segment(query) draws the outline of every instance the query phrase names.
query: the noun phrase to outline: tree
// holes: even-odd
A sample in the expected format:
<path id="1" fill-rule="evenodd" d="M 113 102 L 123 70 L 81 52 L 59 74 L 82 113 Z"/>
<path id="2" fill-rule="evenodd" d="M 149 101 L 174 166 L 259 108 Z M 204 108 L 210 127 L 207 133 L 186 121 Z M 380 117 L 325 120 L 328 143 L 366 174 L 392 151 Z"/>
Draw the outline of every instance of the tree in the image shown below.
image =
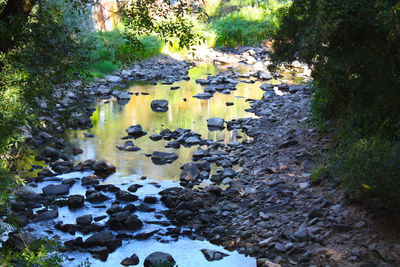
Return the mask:
<path id="1" fill-rule="evenodd" d="M 376 111 L 365 121 L 373 129 L 378 130 L 389 126 L 384 122 L 389 118 L 397 118 L 400 112 L 400 1 L 386 0 L 355 0 L 351 1 L 343 0 L 294 0 L 292 6 L 283 10 L 282 15 L 281 27 L 275 37 L 273 60 L 277 63 L 297 59 L 312 65 L 314 69 L 313 76 L 316 86 L 316 96 L 314 100 L 314 107 L 318 114 L 327 118 L 359 112 L 364 113 L 368 110 Z M 391 133 L 393 135 L 396 127 L 392 127 Z"/>
<path id="2" fill-rule="evenodd" d="M 22 25 L 26 22 L 28 17 L 32 10 L 32 9 L 36 2 L 36 0 L 9 0 L 5 2 L 3 9 L 0 8 L 0 52 L 6 53 L 14 46 L 17 40 L 14 36 L 21 30 Z"/>

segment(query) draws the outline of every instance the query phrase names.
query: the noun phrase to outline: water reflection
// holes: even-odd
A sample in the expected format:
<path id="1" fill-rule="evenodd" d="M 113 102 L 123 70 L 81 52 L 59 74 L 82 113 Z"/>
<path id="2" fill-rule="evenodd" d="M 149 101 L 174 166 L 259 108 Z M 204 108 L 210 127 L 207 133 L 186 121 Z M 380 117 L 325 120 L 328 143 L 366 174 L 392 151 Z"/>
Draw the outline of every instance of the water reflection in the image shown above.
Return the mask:
<path id="1" fill-rule="evenodd" d="M 125 105 L 121 105 L 114 101 L 104 104 L 97 104 L 97 109 L 92 118 L 94 127 L 86 131 L 76 131 L 71 133 L 70 142 L 84 149 L 84 153 L 76 157 L 76 161 L 105 158 L 116 166 L 118 173 L 107 179 L 107 183 L 118 183 L 125 182 L 129 179 L 136 178 L 144 175 L 159 180 L 178 180 L 181 165 L 190 161 L 192 153 L 197 150 L 197 146 L 189 148 L 181 147 L 180 149 L 164 148 L 168 141 L 163 140 L 155 142 L 150 140 L 149 136 L 167 128 L 174 130 L 178 128 L 187 128 L 200 133 L 202 139 L 220 140 L 225 143 L 232 141 L 238 141 L 240 137 L 247 138 L 243 133 L 236 131 L 208 131 L 206 120 L 213 117 L 219 117 L 229 121 L 236 118 L 252 117 L 255 115 L 243 111 L 250 106 L 246 99 L 261 99 L 263 92 L 259 87 L 262 83 L 257 81 L 253 84 L 239 83 L 236 90 L 228 95 L 217 93 L 210 100 L 201 100 L 192 97 L 203 90 L 202 86 L 195 83 L 195 79 L 206 78 L 208 74 L 214 75 L 222 70 L 213 65 L 203 65 L 189 70 L 191 80 L 177 82 L 172 85 L 164 85 L 160 83 L 153 85 L 149 83 L 129 83 L 127 91 L 133 93 L 130 101 Z M 125 129 L 139 123 L 148 134 L 134 141 L 134 145 L 142 149 L 137 152 L 120 151 L 114 146 L 121 145 L 127 140 L 120 139 L 126 135 Z M 150 154 L 154 151 L 173 152 L 179 155 L 179 159 L 169 165 L 155 166 L 145 154 Z M 156 99 L 166 99 L 170 102 L 168 112 L 153 112 L 150 107 L 151 101 Z M 90 132 L 96 136 L 93 138 L 85 138 L 82 132 Z M 171 90 L 171 86 L 180 86 L 178 90 Z M 233 106 L 227 106 L 225 102 L 233 102 Z M 149 95 L 135 94 L 143 92 Z M 271 81 L 276 84 L 279 81 Z"/>

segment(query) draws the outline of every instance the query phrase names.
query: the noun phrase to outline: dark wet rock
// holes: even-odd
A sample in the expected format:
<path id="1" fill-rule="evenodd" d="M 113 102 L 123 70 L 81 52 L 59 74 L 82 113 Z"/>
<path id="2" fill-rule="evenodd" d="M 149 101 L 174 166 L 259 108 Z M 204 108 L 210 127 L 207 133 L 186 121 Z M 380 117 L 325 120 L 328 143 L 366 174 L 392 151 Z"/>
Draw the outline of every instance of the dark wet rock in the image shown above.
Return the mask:
<path id="1" fill-rule="evenodd" d="M 33 220 L 33 222 L 46 221 L 57 218 L 58 216 L 58 211 L 56 210 L 49 210 L 37 214 L 37 215 Z"/>
<path id="2" fill-rule="evenodd" d="M 102 159 L 94 163 L 93 167 L 95 174 L 101 177 L 105 178 L 110 175 L 116 172 L 116 167 L 112 164 L 108 162 L 104 159 Z"/>
<path id="3" fill-rule="evenodd" d="M 39 138 L 43 140 L 45 144 L 46 143 L 49 142 L 55 139 L 55 137 L 48 133 L 43 131 L 40 131 L 37 136 Z"/>
<path id="4" fill-rule="evenodd" d="M 275 92 L 272 92 L 268 91 L 264 93 L 262 99 L 263 100 L 267 101 L 273 99 L 274 97 L 275 96 L 276 96 Z"/>
<path id="5" fill-rule="evenodd" d="M 92 247 L 89 247 L 87 250 L 92 254 L 93 258 L 96 258 L 104 262 L 105 261 L 107 260 L 109 254 L 109 250 L 107 246 L 96 246 Z"/>
<path id="6" fill-rule="evenodd" d="M 176 262 L 175 261 L 171 255 L 166 253 L 157 251 L 158 252 L 154 252 L 147 256 L 144 261 L 144 267 L 155 267 L 159 265 L 160 264 L 169 264 L 172 266 L 174 266 Z"/>
<path id="7" fill-rule="evenodd" d="M 105 201 L 109 199 L 110 198 L 100 192 L 94 191 L 87 191 L 86 194 L 86 200 L 92 203 L 100 203 Z"/>
<path id="8" fill-rule="evenodd" d="M 84 137 L 88 138 L 92 138 L 96 136 L 95 135 L 90 133 L 84 133 Z"/>
<path id="9" fill-rule="evenodd" d="M 214 95 L 210 93 L 199 93 L 193 96 L 195 98 L 202 99 L 206 100 L 212 97 Z"/>
<path id="10" fill-rule="evenodd" d="M 139 259 L 137 255 L 135 254 L 134 254 L 129 257 L 125 258 L 120 264 L 124 266 L 131 266 L 138 265 L 139 263 Z"/>
<path id="11" fill-rule="evenodd" d="M 103 230 L 103 231 L 96 233 L 95 233 L 86 239 L 83 244 L 86 247 L 91 248 L 100 246 L 104 246 L 107 247 L 107 252 L 112 252 L 116 249 L 122 245 L 122 241 L 114 236 L 112 232 L 111 231 Z"/>
<path id="12" fill-rule="evenodd" d="M 108 217 L 106 216 L 108 215 L 103 215 L 101 216 L 95 217 L 92 219 L 96 222 L 100 221 Z"/>
<path id="13" fill-rule="evenodd" d="M 133 142 L 131 141 L 126 141 L 123 146 L 117 145 L 117 149 L 125 151 L 133 152 L 135 151 L 139 151 L 140 149 L 139 147 L 135 146 Z"/>
<path id="14" fill-rule="evenodd" d="M 77 230 L 77 226 L 74 224 L 63 224 L 60 222 L 58 222 L 54 227 L 56 228 L 54 229 L 62 230 L 60 231 L 66 232 L 72 235 L 75 235 L 75 233 Z"/>
<path id="15" fill-rule="evenodd" d="M 78 163 L 76 171 L 77 170 L 82 171 L 86 171 L 93 170 L 93 167 L 96 162 L 95 160 L 89 159 L 90 160 L 86 160 L 82 162 Z"/>
<path id="16" fill-rule="evenodd" d="M 168 111 L 168 101 L 166 100 L 153 100 L 151 103 L 151 109 L 156 112 L 164 112 Z"/>
<path id="17" fill-rule="evenodd" d="M 130 202 L 138 200 L 138 196 L 137 196 L 126 191 L 120 190 L 116 192 L 116 198 L 121 201 Z"/>
<path id="18" fill-rule="evenodd" d="M 59 159 L 60 157 L 61 159 L 61 154 L 55 149 L 51 147 L 45 147 L 43 150 L 42 155 L 46 157 L 51 159 L 51 161 L 55 161 Z"/>
<path id="19" fill-rule="evenodd" d="M 135 239 L 140 240 L 145 240 L 149 238 L 155 234 L 156 233 L 160 231 L 161 230 L 149 230 L 145 231 L 142 231 L 142 232 L 135 235 Z"/>
<path id="20" fill-rule="evenodd" d="M 80 208 L 84 206 L 84 196 L 80 195 L 70 195 L 68 198 L 67 202 L 67 206 L 71 209 L 75 209 Z"/>
<path id="21" fill-rule="evenodd" d="M 52 171 L 46 168 L 38 172 L 38 178 L 49 177 L 55 176 L 55 173 Z"/>
<path id="22" fill-rule="evenodd" d="M 69 193 L 69 188 L 70 188 L 68 184 L 61 184 L 57 185 L 49 185 L 43 188 L 42 190 L 44 195 L 61 195 Z"/>
<path id="23" fill-rule="evenodd" d="M 68 187 L 72 187 L 77 181 L 77 179 L 71 178 L 67 179 L 62 180 L 62 184 L 66 184 L 70 186 Z"/>
<path id="24" fill-rule="evenodd" d="M 83 215 L 76 218 L 76 223 L 79 225 L 87 225 L 91 224 L 91 223 L 93 219 L 91 214 L 87 214 L 89 215 Z"/>
<path id="25" fill-rule="evenodd" d="M 148 137 L 153 141 L 158 141 L 162 139 L 164 137 L 162 135 L 158 134 L 154 134 Z"/>
<path id="26" fill-rule="evenodd" d="M 11 210 L 14 211 L 18 212 L 20 211 L 24 211 L 26 208 L 26 203 L 22 201 L 16 201 L 14 200 L 10 202 L 11 206 Z"/>
<path id="27" fill-rule="evenodd" d="M 179 149 L 180 147 L 180 143 L 177 141 L 170 141 L 170 143 L 169 141 L 165 147 L 168 148 L 172 148 Z"/>
<path id="28" fill-rule="evenodd" d="M 103 184 L 101 185 L 96 185 L 95 184 L 94 189 L 98 191 L 109 192 L 113 192 L 115 193 L 120 190 L 118 187 L 112 184 Z"/>
<path id="29" fill-rule="evenodd" d="M 99 184 L 100 182 L 97 176 L 95 175 L 91 175 L 89 176 L 84 177 L 81 179 L 81 183 L 83 186 L 88 185 L 92 185 Z"/>
<path id="30" fill-rule="evenodd" d="M 207 150 L 199 149 L 193 153 L 193 158 L 195 159 L 199 159 L 204 157 L 208 157 L 210 155 L 208 151 Z"/>
<path id="31" fill-rule="evenodd" d="M 288 91 L 292 94 L 293 94 L 299 91 L 303 91 L 307 88 L 306 85 L 290 85 L 288 89 Z"/>
<path id="32" fill-rule="evenodd" d="M 210 82 L 210 80 L 206 79 L 198 79 L 197 78 L 196 83 L 203 85 L 209 84 Z"/>
<path id="33" fill-rule="evenodd" d="M 130 212 L 125 210 L 126 211 L 122 211 L 116 212 L 111 214 L 109 221 L 108 220 L 107 225 L 109 225 L 110 229 L 117 230 L 121 230 L 121 229 L 134 231 L 138 230 L 142 228 L 143 224 L 139 218 L 135 215 Z"/>
<path id="34" fill-rule="evenodd" d="M 158 165 L 162 165 L 171 163 L 177 159 L 178 159 L 178 155 L 174 153 L 168 153 L 164 152 L 154 151 L 152 154 L 151 159 L 154 164 Z"/>
<path id="35" fill-rule="evenodd" d="M 67 173 L 71 171 L 73 167 L 73 162 L 69 161 L 60 161 L 53 163 L 51 166 L 53 171 L 57 172 L 58 173 Z"/>
<path id="36" fill-rule="evenodd" d="M 126 131 L 128 134 L 128 135 L 133 137 L 134 138 L 138 138 L 147 134 L 144 130 L 143 132 L 141 125 L 137 124 L 139 125 L 133 125 L 126 129 Z"/>
<path id="37" fill-rule="evenodd" d="M 77 237 L 77 238 L 72 240 L 66 241 L 64 243 L 65 247 L 72 251 L 74 250 L 81 249 L 79 248 L 83 247 L 83 241 L 82 237 Z"/>
<path id="38" fill-rule="evenodd" d="M 223 170 L 220 174 L 221 179 L 224 179 L 229 177 L 230 178 L 234 177 L 236 173 L 232 168 L 227 168 Z"/>
<path id="39" fill-rule="evenodd" d="M 209 118 L 211 119 L 207 119 L 207 126 L 210 127 L 218 128 L 222 128 L 226 127 L 224 125 L 224 120 L 221 118 Z"/>
<path id="40" fill-rule="evenodd" d="M 126 189 L 130 192 L 135 192 L 140 188 L 144 186 L 138 184 L 134 184 L 130 186 Z"/>
<path id="41" fill-rule="evenodd" d="M 273 91 L 274 87 L 274 85 L 272 84 L 265 83 L 261 85 L 260 88 L 261 89 L 264 91 Z"/>
<path id="42" fill-rule="evenodd" d="M 107 214 L 113 214 L 120 211 L 123 211 L 123 208 L 120 206 L 116 204 L 114 204 L 108 209 L 106 210 Z"/>
<path id="43" fill-rule="evenodd" d="M 280 84 L 277 85 L 279 90 L 286 92 L 288 91 L 289 87 L 289 85 L 284 83 Z"/>
<path id="44" fill-rule="evenodd" d="M 208 249 L 202 249 L 201 251 L 205 257 L 208 261 L 215 261 L 220 260 L 227 256 L 229 256 L 228 254 L 214 250 Z"/>
<path id="45" fill-rule="evenodd" d="M 149 204 L 153 204 L 157 203 L 157 197 L 153 196 L 145 196 L 144 200 L 143 200 L 144 202 Z"/>
<path id="46" fill-rule="evenodd" d="M 186 163 L 188 164 L 184 164 L 183 167 L 182 171 L 180 175 L 180 181 L 184 182 L 186 184 L 192 183 L 198 179 L 200 171 L 197 164 L 193 163 Z"/>
<path id="47" fill-rule="evenodd" d="M 131 96 L 128 92 L 116 90 L 114 90 L 112 94 L 119 100 L 125 100 L 129 101 L 131 97 Z"/>
<path id="48" fill-rule="evenodd" d="M 155 210 L 156 209 L 152 207 L 145 203 L 140 203 L 138 207 L 137 208 L 138 211 L 147 212 L 154 212 Z"/>
<path id="49" fill-rule="evenodd" d="M 185 144 L 189 146 L 191 146 L 198 145 L 201 141 L 202 140 L 198 137 L 196 136 L 192 136 L 186 139 L 185 140 Z"/>

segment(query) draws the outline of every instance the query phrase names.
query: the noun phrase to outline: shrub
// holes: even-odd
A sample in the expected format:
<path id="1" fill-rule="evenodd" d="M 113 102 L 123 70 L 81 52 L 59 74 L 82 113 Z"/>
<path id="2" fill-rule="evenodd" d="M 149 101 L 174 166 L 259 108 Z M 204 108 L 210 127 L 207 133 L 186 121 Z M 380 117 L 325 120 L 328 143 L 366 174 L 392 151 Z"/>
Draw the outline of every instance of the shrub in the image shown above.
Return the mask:
<path id="1" fill-rule="evenodd" d="M 387 206 L 400 206 L 400 144 L 375 138 L 368 139 L 362 139 L 352 144 L 345 147 L 345 152 L 333 158 L 331 166 L 332 172 L 336 175 L 340 177 L 344 190 L 357 197 L 378 198 L 384 201 Z"/>
<path id="2" fill-rule="evenodd" d="M 274 36 L 275 40 L 274 47 L 275 52 L 271 57 L 276 64 L 297 59 L 313 66 L 314 92 L 312 103 L 312 111 L 315 122 L 325 129 L 330 126 L 335 128 L 338 147 L 333 153 L 330 164 L 331 173 L 341 179 L 344 189 L 359 196 L 379 197 L 387 204 L 400 205 L 399 197 L 400 189 L 399 165 L 400 111 L 400 48 L 400 35 L 398 31 L 400 24 L 400 6 L 398 1 L 382 0 L 369 1 L 365 0 L 346 1 L 342 0 L 294 0 L 290 7 L 282 9 L 280 27 Z"/>
<path id="3" fill-rule="evenodd" d="M 279 21 L 277 15 L 279 9 L 290 4 L 290 1 L 280 1 L 271 0 L 267 1 L 250 1 L 250 5 L 240 6 L 236 10 L 229 14 L 211 21 L 210 25 L 210 29 L 214 31 L 217 35 L 216 46 L 227 46 L 234 47 L 240 45 L 256 45 L 260 43 L 271 36 L 274 31 L 279 27 Z"/>

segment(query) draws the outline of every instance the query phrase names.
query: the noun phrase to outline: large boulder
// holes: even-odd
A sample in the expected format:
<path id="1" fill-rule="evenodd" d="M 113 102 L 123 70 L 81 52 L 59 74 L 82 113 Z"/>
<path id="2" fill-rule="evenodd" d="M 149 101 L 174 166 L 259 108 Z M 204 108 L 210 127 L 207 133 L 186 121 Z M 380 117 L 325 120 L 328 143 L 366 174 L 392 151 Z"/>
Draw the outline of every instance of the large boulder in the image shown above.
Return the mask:
<path id="1" fill-rule="evenodd" d="M 183 169 L 180 176 L 180 180 L 185 183 L 190 183 L 196 181 L 199 176 L 200 171 L 197 164 L 193 163 L 188 163 L 183 166 Z"/>
<path id="2" fill-rule="evenodd" d="M 101 177 L 105 178 L 110 175 L 116 172 L 116 167 L 112 164 L 108 162 L 104 159 L 102 159 L 94 163 L 93 167 L 95 174 Z"/>
<path id="3" fill-rule="evenodd" d="M 66 173 L 70 172 L 73 168 L 73 162 L 71 161 L 58 161 L 51 165 L 53 171 L 57 172 L 58 173 Z"/>
<path id="4" fill-rule="evenodd" d="M 108 257 L 108 254 L 114 251 L 119 247 L 123 244 L 122 243 L 121 239 L 117 238 L 113 235 L 111 231 L 103 230 L 92 235 L 85 240 L 82 245 L 87 248 L 88 251 L 92 254 L 94 258 L 97 258 L 103 261 L 106 261 Z"/>
<path id="5" fill-rule="evenodd" d="M 138 138 L 147 134 L 147 132 L 143 131 L 143 130 L 140 124 L 136 125 L 134 125 L 127 128 L 126 131 L 128 134 L 128 135 L 133 137 L 134 138 Z"/>
<path id="6" fill-rule="evenodd" d="M 68 208 L 73 209 L 75 209 L 83 207 L 84 203 L 84 196 L 80 195 L 71 195 L 68 197 L 67 204 Z"/>
<path id="7" fill-rule="evenodd" d="M 165 264 L 162 266 L 174 266 L 176 262 L 175 261 L 171 255 L 166 253 L 157 251 L 152 253 L 148 256 L 145 259 L 144 263 L 144 267 L 155 267 L 160 265 L 161 264 Z"/>
<path id="8" fill-rule="evenodd" d="M 61 156 L 61 154 L 55 149 L 51 147 L 45 147 L 43 150 L 42 155 L 46 157 L 51 159 L 51 161 L 55 161 L 59 159 Z"/>
<path id="9" fill-rule="evenodd" d="M 162 165 L 171 163 L 177 159 L 178 159 L 178 155 L 174 153 L 168 153 L 164 152 L 154 151 L 152 154 L 151 159 L 154 164 L 158 165 Z"/>
<path id="10" fill-rule="evenodd" d="M 109 199 L 110 198 L 101 193 L 96 191 L 92 192 L 87 191 L 86 194 L 86 200 L 92 203 L 100 203 Z"/>
<path id="11" fill-rule="evenodd" d="M 116 196 L 117 200 L 127 202 L 135 201 L 138 200 L 138 196 L 135 195 L 123 190 L 120 190 L 116 192 Z"/>
<path id="12" fill-rule="evenodd" d="M 221 118 L 211 118 L 207 120 L 207 125 L 210 130 L 217 129 L 221 129 L 225 128 L 224 124 L 224 120 Z"/>
<path id="13" fill-rule="evenodd" d="M 48 195 L 61 195 L 69 193 L 69 188 L 70 188 L 68 184 L 60 184 L 58 185 L 50 185 L 46 186 L 43 188 L 42 189 L 43 194 L 47 196 Z"/>
<path id="14" fill-rule="evenodd" d="M 168 111 L 168 101 L 166 100 L 153 100 L 151 103 L 151 109 L 156 112 L 164 112 Z"/>

